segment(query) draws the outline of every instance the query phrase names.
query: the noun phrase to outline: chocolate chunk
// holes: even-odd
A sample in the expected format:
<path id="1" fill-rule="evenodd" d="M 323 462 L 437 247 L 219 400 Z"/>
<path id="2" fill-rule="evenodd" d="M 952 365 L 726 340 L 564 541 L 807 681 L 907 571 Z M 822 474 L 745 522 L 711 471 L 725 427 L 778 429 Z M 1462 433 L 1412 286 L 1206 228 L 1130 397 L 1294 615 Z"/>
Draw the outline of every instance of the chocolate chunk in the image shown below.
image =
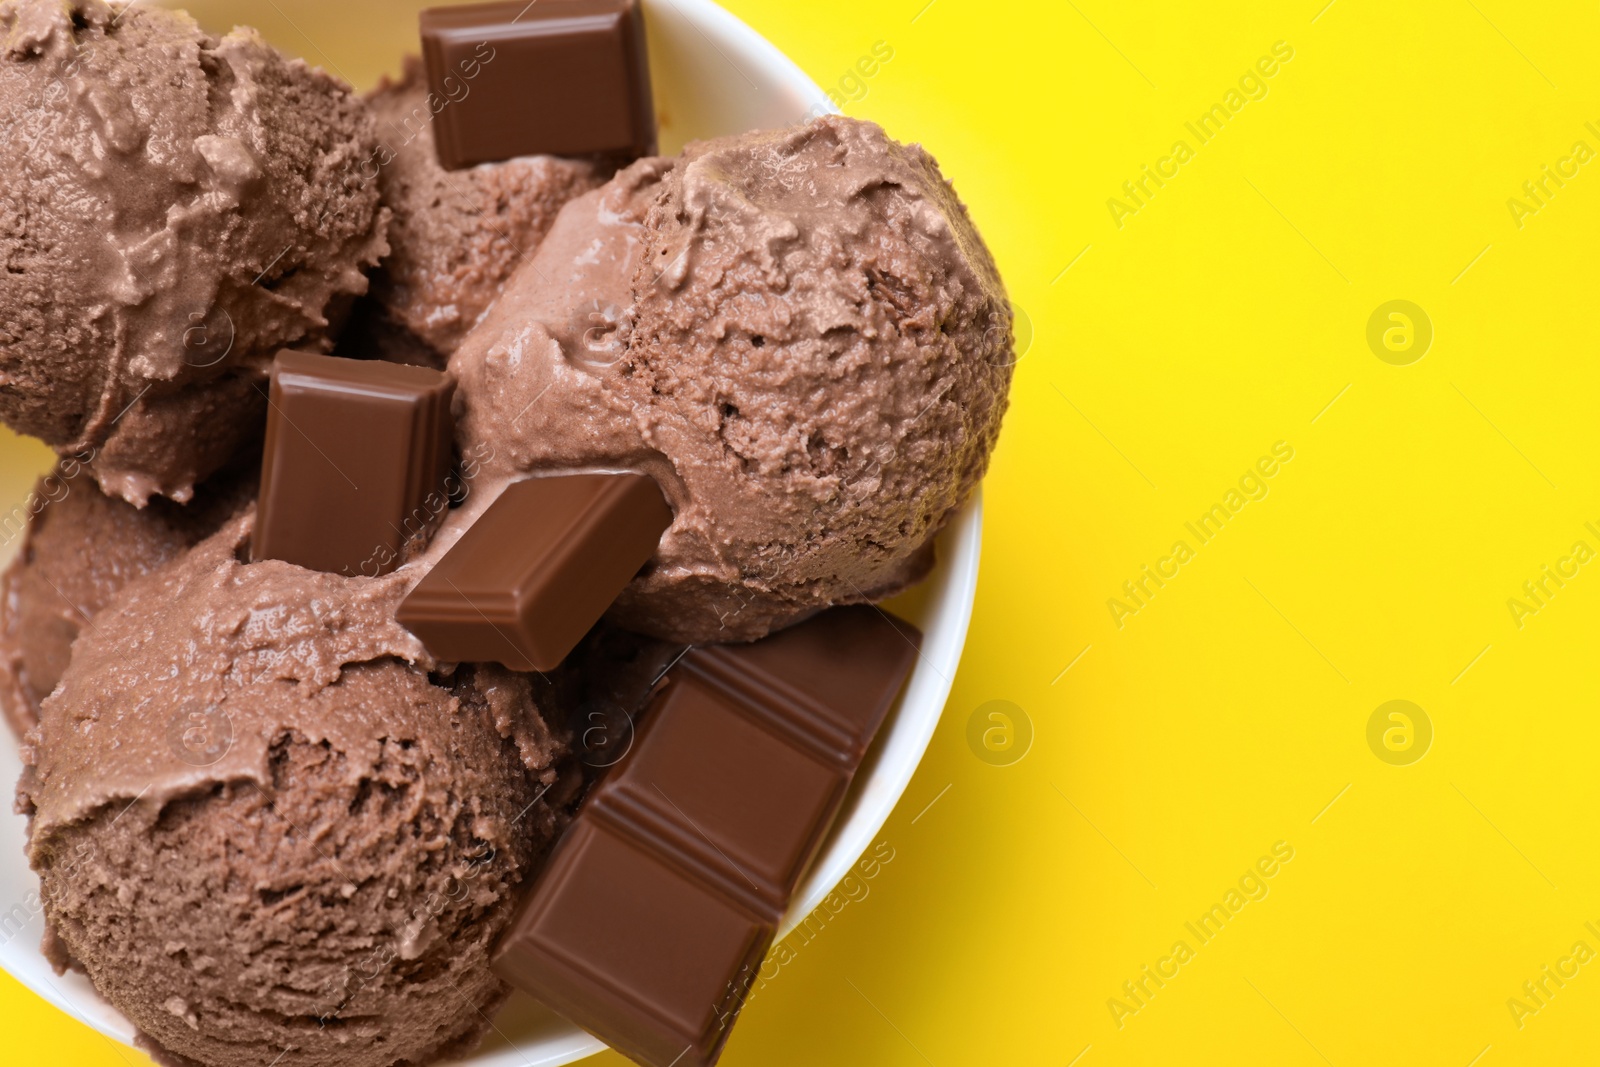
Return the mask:
<path id="1" fill-rule="evenodd" d="M 389 572 L 423 544 L 449 508 L 444 486 L 451 467 L 453 379 L 436 371 L 376 361 L 352 360 L 285 350 L 278 354 L 271 373 L 270 400 L 257 523 L 252 543 L 252 560 L 279 559 L 318 571 L 374 576 Z"/>
<path id="2" fill-rule="evenodd" d="M 914 663 L 920 634 L 869 605 L 834 609 L 755 644 L 692 649 L 671 671 L 627 757 L 594 789 L 494 953 L 495 973 L 639 1062 L 654 1067 L 708 1067 L 716 1061 L 798 884 L 836 816 L 857 770 Z"/>
<path id="3" fill-rule="evenodd" d="M 700 875 L 673 862 L 650 844 L 600 820 L 579 820 L 568 832 L 542 874 L 535 907 L 519 915 L 492 965 L 495 973 L 638 1062 L 656 1067 L 703 1067 L 717 1060 L 741 1001 L 774 938 L 774 924 L 705 885 Z"/>
<path id="4" fill-rule="evenodd" d="M 598 153 L 655 154 L 657 139 L 642 14 L 637 0 L 551 0 L 539 3 L 513 2 L 432 8 L 421 12 L 423 54 L 435 112 L 435 138 L 441 166 L 451 169 L 532 154 L 579 155 Z"/>
<path id="5" fill-rule="evenodd" d="M 553 669 L 567 655 L 654 553 L 661 535 L 672 522 L 672 513 L 653 479 L 633 473 L 599 473 L 534 478 L 510 485 L 401 604 L 397 617 L 441 660 L 464 662 L 495 661 L 517 671 Z"/>

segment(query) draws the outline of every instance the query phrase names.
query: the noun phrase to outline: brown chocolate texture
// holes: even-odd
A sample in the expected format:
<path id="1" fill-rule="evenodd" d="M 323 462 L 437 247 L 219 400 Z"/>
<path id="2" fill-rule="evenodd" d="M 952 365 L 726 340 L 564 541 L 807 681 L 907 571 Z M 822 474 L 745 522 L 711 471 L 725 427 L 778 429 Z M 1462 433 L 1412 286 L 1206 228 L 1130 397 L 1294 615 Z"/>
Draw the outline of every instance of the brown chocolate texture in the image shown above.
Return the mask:
<path id="1" fill-rule="evenodd" d="M 462 95 L 458 106 L 440 114 L 436 139 L 440 164 L 450 170 L 537 152 L 560 154 L 615 153 L 628 159 L 656 154 L 657 134 L 642 8 L 637 0 L 570 0 L 539 6 L 510 1 L 428 9 L 421 16 L 422 45 L 432 91 L 447 97 L 466 80 L 480 80 L 482 92 Z"/>
<path id="2" fill-rule="evenodd" d="M 960 201 L 926 151 L 894 142 L 872 123 L 834 117 L 797 129 L 756 133 L 692 145 L 680 160 L 645 159 L 565 209 L 537 254 L 511 278 L 502 298 L 455 354 L 462 449 L 493 450 L 484 466 L 488 490 L 532 472 L 630 468 L 657 477 L 676 515 L 656 557 L 612 609 L 617 622 L 663 638 L 694 642 L 752 640 L 834 604 L 879 600 L 923 577 L 932 561 L 928 544 L 976 488 L 997 438 L 1012 371 L 1012 314 L 994 264 Z"/>
<path id="3" fill-rule="evenodd" d="M 438 116 L 484 88 L 462 74 L 454 97 L 429 92 L 418 58 L 408 57 L 400 81 L 384 80 L 367 98 L 376 126 L 379 188 L 394 217 L 389 231 L 390 253 L 373 279 L 371 296 L 363 301 L 361 325 L 368 343 L 402 355 L 400 360 L 441 366 L 492 303 L 514 269 L 537 249 L 564 204 L 606 181 L 614 168 L 601 160 L 530 156 L 449 173 L 439 165 L 434 148 Z"/>
<path id="4" fill-rule="evenodd" d="M 528 678 L 490 667 L 432 677 L 422 648 L 392 620 L 403 581 L 318 574 L 275 561 L 240 564 L 252 517 L 237 519 L 178 562 L 129 586 L 80 639 L 60 687 L 45 703 L 18 798 L 32 818 L 31 852 L 54 941 L 165 1054 L 203 1063 L 237 1065 L 389 1064 L 421 1061 L 472 1047 L 506 990 L 488 971 L 488 948 L 508 919 L 517 889 L 562 825 L 579 778 L 562 772 L 565 738 L 546 727 Z"/>
<path id="5" fill-rule="evenodd" d="M 76 638 L 127 584 L 169 564 L 212 533 L 255 498 L 256 464 L 246 458 L 198 487 L 194 499 L 184 506 L 158 498 L 142 509 L 102 493 L 90 475 L 75 460 L 67 460 L 37 484 L 17 555 L 0 579 L 0 710 L 18 737 L 37 724 L 39 706 L 60 681 Z"/>
<path id="6" fill-rule="evenodd" d="M 0 7 L 0 260 L 0 419 L 68 454 L 94 450 L 92 470 L 106 492 L 140 505 L 157 494 L 180 500 L 259 432 L 266 401 L 257 387 L 274 352 L 283 345 L 324 346 L 334 321 L 367 286 L 364 272 L 385 254 L 388 214 L 366 169 L 375 150 L 374 126 L 359 100 L 339 80 L 274 51 L 251 29 L 210 38 L 187 15 L 145 3 L 116 9 L 98 0 L 10 0 Z"/>

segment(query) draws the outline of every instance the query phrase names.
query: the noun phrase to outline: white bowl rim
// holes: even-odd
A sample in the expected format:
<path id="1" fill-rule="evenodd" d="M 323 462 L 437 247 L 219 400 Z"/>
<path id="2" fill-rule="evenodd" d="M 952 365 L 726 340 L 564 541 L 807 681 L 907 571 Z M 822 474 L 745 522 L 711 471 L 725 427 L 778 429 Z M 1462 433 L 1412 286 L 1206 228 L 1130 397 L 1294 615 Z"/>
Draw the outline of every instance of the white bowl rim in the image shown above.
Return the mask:
<path id="1" fill-rule="evenodd" d="M 925 638 L 910 680 L 874 747 L 870 772 L 857 782 L 844 811 L 798 893 L 778 933 L 780 941 L 826 899 L 879 834 L 914 775 L 942 715 L 963 650 L 975 598 L 981 547 L 982 503 L 979 490 L 939 537 L 940 560 L 929 580 L 921 623 Z M 21 858 L 22 817 L 4 818 L 0 836 L 0 884 L 30 886 L 26 893 L 0 905 L 0 937 L 0 967 L 50 1004 L 114 1041 L 134 1046 L 135 1027 L 102 998 L 82 974 L 55 975 L 36 945 L 40 926 L 36 879 Z M 643 0 L 649 13 L 686 19 L 725 60 L 730 52 L 761 72 L 791 107 L 800 102 L 794 121 L 806 114 L 838 111 L 828 97 L 788 56 L 741 20 L 711 0 Z M 540 1036 L 537 1044 L 516 1045 L 504 1062 L 532 1067 L 558 1067 L 603 1051 L 607 1046 L 580 1030 L 569 1027 Z M 0 745 L 0 769 L 20 769 L 15 745 Z M 485 1051 L 460 1062 L 480 1067 L 500 1067 L 502 1059 Z M 21 930 L 10 929 L 19 911 L 28 917 Z"/>

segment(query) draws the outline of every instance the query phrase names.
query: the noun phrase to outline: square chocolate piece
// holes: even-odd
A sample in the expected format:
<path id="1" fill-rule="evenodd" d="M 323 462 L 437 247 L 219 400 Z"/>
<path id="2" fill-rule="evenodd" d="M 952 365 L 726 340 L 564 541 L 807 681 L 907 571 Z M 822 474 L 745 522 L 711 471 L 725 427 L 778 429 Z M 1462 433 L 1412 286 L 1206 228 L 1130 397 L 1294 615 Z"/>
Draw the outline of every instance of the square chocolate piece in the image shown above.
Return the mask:
<path id="1" fill-rule="evenodd" d="M 716 1061 L 775 933 L 775 928 L 621 828 L 596 820 L 579 820 L 564 837 L 539 878 L 537 888 L 496 950 L 494 972 L 640 1063 L 664 1067 L 706 1067 Z"/>
<path id="2" fill-rule="evenodd" d="M 401 604 L 397 615 L 437 659 L 459 662 L 494 661 L 519 672 L 557 667 L 655 552 L 659 539 L 672 521 L 672 513 L 653 478 L 635 473 L 595 473 L 531 478 L 511 485 L 497 498 Z"/>
<path id="3" fill-rule="evenodd" d="M 852 769 L 860 763 L 918 657 L 922 636 L 915 627 L 871 605 L 834 607 L 810 620 L 752 643 L 702 646 L 685 658 L 684 665 L 742 695 L 745 707 L 763 712 L 770 725 L 823 757 Z"/>
<path id="4" fill-rule="evenodd" d="M 421 33 L 429 87 L 439 105 L 435 120 L 435 138 L 441 166 L 452 169 L 533 154 L 582 155 L 601 153 L 654 154 L 657 140 L 643 19 L 637 0 L 513 0 L 505 2 L 428 9 L 421 14 Z"/>
<path id="5" fill-rule="evenodd" d="M 650 827 L 680 853 L 713 874 L 733 896 L 754 898 L 749 902 L 776 925 L 845 794 L 854 769 L 831 761 L 772 728 L 761 713 L 752 714 L 737 695 L 695 670 L 692 652 L 655 702 L 628 755 L 590 796 L 589 805 Z"/>
<path id="6" fill-rule="evenodd" d="M 271 373 L 270 400 L 257 521 L 251 552 L 253 560 L 279 559 L 318 571 L 374 577 L 391 571 L 430 534 L 449 508 L 444 486 L 451 467 L 453 379 L 436 371 L 378 361 L 353 360 L 286 350 L 279 352 Z"/>
<path id="7" fill-rule="evenodd" d="M 641 828 L 777 925 L 844 799 L 850 783 L 916 659 L 921 636 L 914 628 L 869 605 L 835 608 L 806 622 L 750 644 L 697 647 L 682 657 L 637 734 L 630 752 L 591 793 L 585 811 Z"/>
<path id="8" fill-rule="evenodd" d="M 835 608 L 770 638 L 747 645 L 695 648 L 672 669 L 629 753 L 591 793 L 491 957 L 495 973 L 648 1067 L 710 1067 L 717 1059 L 804 870 L 839 812 L 848 787 L 915 661 L 920 633 L 874 607 Z"/>

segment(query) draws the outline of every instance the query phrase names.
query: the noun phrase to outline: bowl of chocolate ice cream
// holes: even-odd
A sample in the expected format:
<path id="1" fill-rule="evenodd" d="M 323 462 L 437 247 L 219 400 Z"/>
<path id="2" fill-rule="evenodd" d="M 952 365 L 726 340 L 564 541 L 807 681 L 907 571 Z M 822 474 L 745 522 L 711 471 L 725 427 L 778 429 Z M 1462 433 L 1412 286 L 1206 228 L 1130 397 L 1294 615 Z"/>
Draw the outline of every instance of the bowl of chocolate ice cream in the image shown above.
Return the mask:
<path id="1" fill-rule="evenodd" d="M 957 671 L 975 594 L 981 535 L 980 481 L 1004 411 L 1011 360 L 1010 312 L 989 255 L 931 156 L 835 113 L 826 95 L 779 50 L 710 0 L 642 0 L 657 139 L 638 159 L 578 151 L 440 171 L 439 101 L 418 53 L 417 3 L 218 0 L 123 5 L 7 0 L 0 7 L 12 136 L 75 163 L 54 197 L 77 208 L 15 226 L 0 381 L 0 418 L 56 455 L 6 439 L 0 460 L 41 480 L 1 523 L 0 697 L 10 728 L 0 740 L 0 781 L 23 781 L 17 814 L 0 819 L 0 965 L 41 997 L 110 1038 L 187 1062 L 564 1064 L 602 1050 L 602 1042 L 490 973 L 489 958 L 592 773 L 620 756 L 584 750 L 583 729 L 563 733 L 548 708 L 650 691 L 688 647 L 758 647 L 838 604 L 877 604 L 921 632 L 914 663 L 777 925 L 779 938 L 817 908 L 872 844 L 922 760 Z M 272 355 L 283 347 L 431 369 L 452 381 L 458 469 L 472 471 L 391 562 L 348 578 L 251 556 L 272 516 L 258 497 Z M 512 484 L 573 471 L 643 473 L 658 483 L 672 519 L 656 550 L 561 674 L 434 657 L 400 620 L 416 574 L 460 545 Z M 49 257 L 61 245 L 85 249 L 70 273 Z M 762 261 L 777 240 L 792 242 L 780 271 Z M 139 159 L 138 181 L 117 185 L 123 156 Z M 133 12 L 145 6 L 187 10 L 181 22 Z M 170 79 L 140 77 L 139 62 L 170 64 Z M 139 242 L 100 239 L 125 227 L 154 235 Z M 213 898 L 237 890 L 232 914 Z"/>

